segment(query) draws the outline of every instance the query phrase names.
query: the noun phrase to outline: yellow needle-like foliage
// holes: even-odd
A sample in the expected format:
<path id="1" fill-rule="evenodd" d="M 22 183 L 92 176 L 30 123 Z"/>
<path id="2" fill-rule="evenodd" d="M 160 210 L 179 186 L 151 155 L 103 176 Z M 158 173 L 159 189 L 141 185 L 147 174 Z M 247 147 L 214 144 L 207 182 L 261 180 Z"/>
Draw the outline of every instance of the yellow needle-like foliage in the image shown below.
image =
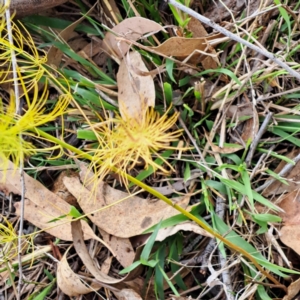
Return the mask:
<path id="1" fill-rule="evenodd" d="M 5 16 L 0 14 L 0 82 L 5 83 L 14 82 L 11 65 L 12 63 L 12 50 L 14 51 L 19 68 L 20 73 L 25 84 L 28 92 L 35 83 L 35 82 L 40 80 L 45 71 L 43 66 L 47 61 L 47 55 L 41 50 L 37 50 L 35 43 L 26 28 L 19 22 L 16 24 L 12 21 L 10 21 L 11 25 L 11 33 L 13 41 L 13 44 L 10 42 L 7 29 Z"/>
<path id="2" fill-rule="evenodd" d="M 4 217 L 0 215 L 1 220 L 0 227 L 0 248 L 2 249 L 0 252 L 0 266 L 5 262 L 10 260 L 17 255 L 17 234 L 14 229 L 12 224 Z"/>
<path id="3" fill-rule="evenodd" d="M 51 109 L 46 105 L 48 100 L 48 92 L 47 77 L 53 82 L 58 82 L 53 74 L 51 74 L 51 68 L 47 67 L 47 55 L 42 51 L 37 49 L 35 44 L 31 36 L 19 21 L 18 25 L 11 21 L 11 29 L 8 29 L 6 19 L 1 9 L 0 18 L 0 87 L 4 90 L 8 91 L 11 99 L 5 100 L 0 99 L 0 170 L 5 171 L 7 168 L 9 158 L 17 167 L 27 157 L 35 153 L 37 150 L 28 136 L 32 136 L 39 137 L 35 133 L 35 128 L 53 121 L 64 113 L 72 97 L 68 89 L 64 89 L 65 94 L 61 95 Z M 20 95 L 15 94 L 12 90 L 13 85 Z M 17 71 L 13 73 L 13 61 Z M 38 85 L 43 78 L 44 85 Z M 48 149 L 38 149 L 42 152 Z M 21 107 L 16 107 L 19 103 Z M 58 71 L 55 75 L 59 76 Z"/>
<path id="4" fill-rule="evenodd" d="M 126 172 L 135 167 L 138 163 L 142 163 L 145 168 L 153 167 L 154 171 L 158 169 L 164 172 L 168 172 L 166 168 L 157 164 L 153 161 L 152 156 L 160 157 L 168 167 L 172 170 L 172 166 L 162 157 L 159 155 L 159 151 L 167 149 L 178 149 L 171 146 L 171 143 L 178 140 L 182 132 L 181 130 L 172 130 L 178 118 L 178 113 L 168 116 L 169 110 L 161 116 L 152 108 L 144 112 L 143 118 L 132 118 L 128 116 L 124 118 L 117 116 L 116 118 L 102 122 L 93 126 L 94 131 L 97 135 L 99 144 L 98 148 L 92 150 L 94 157 L 92 165 L 93 169 L 96 170 L 101 181 L 114 167 L 120 170 Z M 99 161 L 101 161 L 101 165 L 97 167 Z M 122 179 L 126 182 L 125 178 Z"/>
<path id="5" fill-rule="evenodd" d="M 47 98 L 48 94 L 46 85 L 42 95 L 39 95 L 37 83 L 33 88 L 33 94 L 29 97 L 27 93 L 25 94 L 27 99 L 27 108 L 23 110 L 20 115 L 16 114 L 15 100 L 12 91 L 10 92 L 11 98 L 8 104 L 4 104 L 0 98 L 0 169 L 5 171 L 7 169 L 9 158 L 18 166 L 20 162 L 26 157 L 36 152 L 35 146 L 29 141 L 25 140 L 26 136 L 32 136 L 35 128 L 54 120 L 65 112 L 70 100 L 67 96 L 60 96 L 54 108 L 47 112 L 45 111 Z"/>

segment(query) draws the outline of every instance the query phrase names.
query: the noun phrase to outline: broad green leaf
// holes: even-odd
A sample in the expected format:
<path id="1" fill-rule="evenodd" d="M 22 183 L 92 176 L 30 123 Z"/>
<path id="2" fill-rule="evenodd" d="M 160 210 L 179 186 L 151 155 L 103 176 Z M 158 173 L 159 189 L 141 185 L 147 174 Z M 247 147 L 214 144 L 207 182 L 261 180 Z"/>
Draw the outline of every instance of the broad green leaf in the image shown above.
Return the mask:
<path id="1" fill-rule="evenodd" d="M 82 139 L 92 141 L 97 141 L 98 139 L 94 132 L 90 130 L 83 130 L 79 129 L 78 131 L 77 129 L 77 137 L 78 139 Z"/>
<path id="2" fill-rule="evenodd" d="M 71 207 L 68 215 L 74 218 L 80 218 L 82 215 L 77 209 L 76 207 L 72 206 Z"/>
<path id="3" fill-rule="evenodd" d="M 51 283 L 46 286 L 38 295 L 33 298 L 29 297 L 26 299 L 31 300 L 42 300 L 46 299 L 48 294 L 50 293 L 53 288 L 54 284 L 56 281 L 56 279 L 54 279 Z"/>
<path id="4" fill-rule="evenodd" d="M 164 299 L 164 290 L 163 283 L 164 277 L 161 271 L 161 269 L 164 269 L 165 260 L 166 244 L 164 243 L 162 243 L 159 248 L 156 252 L 155 254 L 155 258 L 157 261 L 158 262 L 156 266 L 155 265 L 154 282 L 154 286 L 157 299 Z"/>
<path id="5" fill-rule="evenodd" d="M 171 105 L 173 100 L 173 92 L 172 87 L 169 83 L 165 82 L 164 82 L 163 86 L 164 90 L 164 96 L 165 94 L 166 102 L 169 104 L 167 105 Z"/>
<path id="6" fill-rule="evenodd" d="M 149 260 L 143 263 L 142 264 L 149 267 L 153 268 L 157 265 L 158 261 L 159 260 Z"/>
<path id="7" fill-rule="evenodd" d="M 254 211 L 254 201 L 253 196 L 250 179 L 249 175 L 245 167 L 246 167 L 243 163 L 240 171 L 245 188 L 245 193 L 247 196 L 251 206 L 252 211 Z"/>
<path id="8" fill-rule="evenodd" d="M 128 273 L 132 271 L 140 265 L 141 265 L 141 262 L 140 261 L 136 261 L 134 262 L 129 266 L 120 271 L 119 274 L 122 275 Z"/>
<path id="9" fill-rule="evenodd" d="M 256 220 L 265 222 L 278 223 L 282 221 L 282 220 L 283 219 L 278 216 L 270 214 L 251 214 L 252 217 Z"/>
<path id="10" fill-rule="evenodd" d="M 184 173 L 184 182 L 185 182 L 189 181 L 187 180 L 191 178 L 191 174 L 190 165 L 188 162 L 185 164 Z"/>
<path id="11" fill-rule="evenodd" d="M 166 69 L 167 73 L 172 81 L 175 83 L 176 83 L 176 79 L 175 81 L 173 74 L 174 68 L 174 61 L 170 59 L 166 59 Z"/>

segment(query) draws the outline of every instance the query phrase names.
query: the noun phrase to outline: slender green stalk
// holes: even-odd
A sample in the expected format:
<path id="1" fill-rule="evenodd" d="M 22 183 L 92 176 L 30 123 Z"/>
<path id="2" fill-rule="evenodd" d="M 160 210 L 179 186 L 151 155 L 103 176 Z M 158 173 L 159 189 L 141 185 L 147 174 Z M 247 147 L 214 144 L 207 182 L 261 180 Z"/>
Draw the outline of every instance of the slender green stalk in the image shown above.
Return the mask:
<path id="1" fill-rule="evenodd" d="M 134 184 L 155 196 L 163 201 L 167 204 L 173 207 L 178 211 L 191 220 L 197 223 L 198 225 L 228 246 L 231 249 L 240 253 L 250 260 L 263 275 L 264 275 L 279 287 L 285 290 L 286 288 L 285 286 L 280 284 L 275 278 L 264 270 L 257 262 L 254 257 L 243 249 L 241 247 L 237 246 L 225 238 L 203 222 L 180 206 L 176 204 L 170 199 L 150 187 L 137 179 L 126 173 L 119 170 L 115 167 L 111 166 L 111 170 L 125 177 Z M 40 130 L 36 128 L 34 130 L 37 134 L 58 145 L 73 152 L 90 161 L 94 161 L 94 157 L 90 155 L 75 147 Z M 101 161 L 97 159 L 97 164 L 101 165 Z"/>

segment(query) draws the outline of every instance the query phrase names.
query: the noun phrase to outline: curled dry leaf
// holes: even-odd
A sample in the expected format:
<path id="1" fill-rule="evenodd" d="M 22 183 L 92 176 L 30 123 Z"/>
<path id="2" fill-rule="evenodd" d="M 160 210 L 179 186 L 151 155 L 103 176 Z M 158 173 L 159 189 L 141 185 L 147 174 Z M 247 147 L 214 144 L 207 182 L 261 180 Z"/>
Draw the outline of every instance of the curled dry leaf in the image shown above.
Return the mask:
<path id="1" fill-rule="evenodd" d="M 276 180 L 265 189 L 262 194 L 265 196 L 276 195 L 283 194 L 281 193 L 291 192 L 298 188 L 299 187 L 300 177 L 300 161 L 298 161 L 293 167 L 284 177 L 288 181 L 288 185 L 285 184 L 277 180 Z M 300 151 L 299 149 L 294 149 L 293 151 L 285 155 L 289 158 L 292 159 L 299 155 Z M 287 164 L 287 162 L 283 161 L 281 161 L 277 167 L 274 172 L 278 174 Z M 270 177 L 271 180 L 274 177 Z"/>
<path id="2" fill-rule="evenodd" d="M 130 41 L 136 41 L 141 38 L 145 34 L 151 32 L 155 33 L 159 31 L 165 31 L 163 27 L 157 23 L 148 19 L 140 17 L 135 17 L 131 18 L 127 18 L 113 28 L 112 29 L 113 33 L 109 32 L 105 35 L 103 42 L 103 50 L 116 57 L 121 60 L 128 51 L 130 47 Z M 125 38 L 128 42 L 118 40 L 118 36 Z"/>
<path id="3" fill-rule="evenodd" d="M 92 221 L 96 225 L 110 234 L 120 237 L 127 238 L 141 234 L 148 228 L 158 223 L 161 219 L 165 219 L 178 214 L 176 210 L 162 201 L 151 201 L 135 196 L 129 195 L 128 193 L 117 190 L 102 182 L 98 186 L 97 199 L 88 201 L 86 199 L 93 198 L 88 196 L 89 192 L 80 182 L 78 179 L 70 179 L 65 176 L 64 182 L 69 191 L 76 197 L 82 209 Z M 176 202 L 179 205 L 186 208 L 189 202 L 189 197 L 187 196 Z"/>
<path id="4" fill-rule="evenodd" d="M 117 291 L 126 288 L 130 287 L 131 283 L 127 284 L 128 283 L 124 282 L 130 278 L 134 277 L 134 271 L 126 276 L 122 278 L 114 278 L 100 271 L 97 266 L 96 266 L 87 249 L 84 242 L 83 237 L 81 225 L 80 221 L 73 221 L 72 224 L 72 231 L 74 246 L 77 253 L 88 270 L 93 275 L 95 279 L 99 281 L 101 285 L 113 291 Z M 140 287 L 136 286 L 136 290 L 139 292 Z"/>
<path id="5" fill-rule="evenodd" d="M 70 267 L 67 261 L 67 259 L 68 249 L 64 254 L 61 260 L 58 264 L 57 269 L 57 282 L 58 286 L 62 291 L 65 294 L 71 297 L 77 297 L 86 294 L 90 293 L 96 290 L 99 290 L 102 286 L 100 283 L 96 282 L 92 283 L 89 287 L 87 284 L 84 284 L 82 278 L 80 277 L 75 273 L 73 271 Z"/>
<path id="6" fill-rule="evenodd" d="M 99 270 L 96 266 L 87 249 L 83 239 L 83 235 L 81 223 L 79 221 L 76 221 L 72 222 L 72 233 L 74 245 L 75 248 L 77 253 L 86 267 L 93 276 L 102 284 L 102 283 L 107 285 L 110 284 L 116 284 L 121 282 L 125 279 L 116 279 L 107 275 Z"/>
<path id="7" fill-rule="evenodd" d="M 121 62 L 117 76 L 118 88 L 118 100 L 120 109 L 120 113 L 123 119 L 134 118 L 138 120 L 143 118 L 146 110 L 150 107 L 154 107 L 155 103 L 155 88 L 153 79 L 151 75 L 144 76 L 140 75 L 144 72 L 149 72 L 143 61 L 141 56 L 138 52 L 134 51 L 127 54 L 125 58 Z"/>

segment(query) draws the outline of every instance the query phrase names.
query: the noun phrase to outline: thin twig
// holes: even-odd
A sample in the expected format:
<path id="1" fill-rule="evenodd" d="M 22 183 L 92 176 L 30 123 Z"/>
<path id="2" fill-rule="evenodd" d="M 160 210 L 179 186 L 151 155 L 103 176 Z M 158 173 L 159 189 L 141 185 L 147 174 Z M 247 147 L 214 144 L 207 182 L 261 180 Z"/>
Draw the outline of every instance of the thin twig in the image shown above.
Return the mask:
<path id="1" fill-rule="evenodd" d="M 295 165 L 296 164 L 300 161 L 300 154 L 298 154 L 293 160 L 294 163 L 289 163 L 283 167 L 283 168 L 278 174 L 279 177 L 282 177 L 286 175 Z M 255 189 L 256 192 L 259 192 L 265 189 L 271 185 L 276 179 L 274 178 L 271 179 L 266 182 L 266 183 Z"/>
<path id="2" fill-rule="evenodd" d="M 96 88 L 95 91 L 107 102 L 112 105 L 116 107 L 119 107 L 119 105 L 117 101 L 112 99 L 99 89 Z"/>
<path id="3" fill-rule="evenodd" d="M 279 59 L 275 57 L 275 55 L 271 53 L 264 49 L 259 48 L 259 47 L 254 45 L 229 31 L 215 23 L 209 19 L 180 3 L 175 0 L 167 0 L 168 3 L 188 14 L 193 17 L 218 31 L 231 39 L 236 41 L 259 53 L 264 56 L 267 57 L 273 61 L 278 65 L 288 72 L 291 75 L 300 80 L 300 73 L 295 71 L 286 64 Z"/>
<path id="4" fill-rule="evenodd" d="M 22 239 L 24 223 L 24 206 L 25 192 L 24 169 L 24 163 L 23 156 L 21 153 L 19 167 L 21 186 L 21 196 L 20 221 L 18 237 L 18 256 L 19 268 L 18 266 L 19 275 L 18 286 L 17 290 L 18 292 L 16 296 L 17 300 L 21 299 L 21 293 L 23 277 L 22 262 Z M 21 111 L 20 98 L 18 84 L 17 62 L 15 53 L 14 48 L 14 43 L 13 39 L 12 30 L 11 17 L 9 7 L 9 0 L 5 0 L 6 12 L 6 23 L 9 41 L 10 45 L 11 61 L 13 78 L 16 109 L 16 114 L 20 115 Z M 20 137 L 20 142 L 22 142 L 22 136 L 20 133 L 19 139 Z"/>
<path id="5" fill-rule="evenodd" d="M 272 117 L 273 113 L 269 112 L 265 118 L 259 130 L 250 146 L 250 148 L 245 161 L 248 168 L 250 166 L 252 158 L 259 142 L 262 136 L 266 131 L 270 120 Z"/>
<path id="6" fill-rule="evenodd" d="M 269 99 L 281 97 L 281 96 L 289 94 L 300 91 L 300 87 L 296 87 L 296 88 L 285 90 L 287 91 L 282 91 L 282 92 L 271 95 L 268 95 L 264 97 L 259 98 L 258 101 L 260 101 L 269 100 Z"/>

